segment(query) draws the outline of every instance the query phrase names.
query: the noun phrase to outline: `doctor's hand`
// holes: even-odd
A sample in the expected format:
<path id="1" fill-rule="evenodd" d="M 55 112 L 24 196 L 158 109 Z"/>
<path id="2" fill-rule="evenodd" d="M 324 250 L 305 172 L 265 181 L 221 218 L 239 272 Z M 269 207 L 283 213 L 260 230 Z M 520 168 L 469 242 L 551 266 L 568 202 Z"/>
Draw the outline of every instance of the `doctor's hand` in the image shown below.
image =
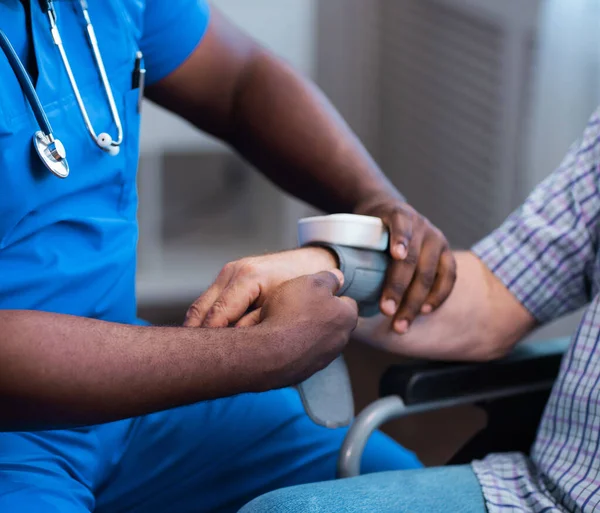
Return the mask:
<path id="1" fill-rule="evenodd" d="M 261 348 L 264 353 L 263 361 L 272 363 L 276 368 L 268 367 L 264 374 L 273 378 L 265 385 L 265 390 L 298 384 L 327 366 L 343 351 L 357 325 L 358 319 L 358 308 L 355 301 L 346 297 L 335 297 L 343 281 L 343 276 L 339 269 L 307 276 L 303 276 L 286 282 L 273 290 L 261 309 L 258 327 L 250 329 L 261 329 L 265 334 Z"/>
<path id="2" fill-rule="evenodd" d="M 421 314 L 425 315 L 434 311 L 448 298 L 456 280 L 456 264 L 448 243 L 443 234 L 424 217 L 407 204 L 395 197 L 387 195 L 365 201 L 356 209 L 354 213 L 381 218 L 390 231 L 390 250 L 394 263 L 390 265 L 380 304 L 382 313 L 393 318 L 392 326 L 395 331 L 402 334 L 408 330 L 412 322 Z"/>
<path id="3" fill-rule="evenodd" d="M 327 250 L 320 248 L 303 248 L 297 250 L 246 258 L 226 264 L 215 281 L 204 294 L 193 303 L 187 313 L 184 325 L 188 327 L 221 328 L 236 324 L 240 326 L 250 326 L 260 322 L 261 307 L 279 285 L 297 277 L 334 269 L 338 272 L 336 258 Z"/>

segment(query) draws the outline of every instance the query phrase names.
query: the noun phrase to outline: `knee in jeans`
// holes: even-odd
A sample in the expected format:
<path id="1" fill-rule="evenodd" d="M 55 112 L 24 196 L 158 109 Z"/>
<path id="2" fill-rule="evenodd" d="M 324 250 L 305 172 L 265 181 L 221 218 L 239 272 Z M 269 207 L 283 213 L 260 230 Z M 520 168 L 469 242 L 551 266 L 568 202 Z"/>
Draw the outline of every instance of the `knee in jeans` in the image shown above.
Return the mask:
<path id="1" fill-rule="evenodd" d="M 318 496 L 310 493 L 311 487 L 303 486 L 271 492 L 254 500 L 241 509 L 239 513 L 324 513 L 329 511 Z"/>

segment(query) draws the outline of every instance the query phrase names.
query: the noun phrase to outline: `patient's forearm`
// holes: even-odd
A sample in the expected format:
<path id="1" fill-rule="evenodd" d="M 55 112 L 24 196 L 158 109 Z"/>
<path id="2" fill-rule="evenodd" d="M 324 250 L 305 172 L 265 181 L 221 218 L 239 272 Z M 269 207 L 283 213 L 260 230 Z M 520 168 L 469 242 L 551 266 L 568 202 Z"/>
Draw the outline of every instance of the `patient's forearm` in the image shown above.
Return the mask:
<path id="1" fill-rule="evenodd" d="M 75 317 L 28 311 L 2 311 L 0 315 L 0 431 L 55 428 L 106 422 L 139 415 L 199 401 L 253 390 L 259 373 L 251 374 L 259 366 L 250 361 L 253 352 L 260 358 L 260 350 L 242 351 L 240 345 L 260 347 L 260 327 L 235 330 L 208 330 L 177 328 L 152 328 L 128 326 Z M 242 354 L 247 356 L 240 362 Z"/>
<path id="2" fill-rule="evenodd" d="M 517 342 L 535 326 L 534 318 L 487 268 L 472 253 L 462 252 L 456 254 L 457 266 L 457 281 L 449 298 L 435 313 L 418 318 L 406 335 L 400 335 L 390 330 L 390 320 L 382 315 L 369 319 L 361 319 L 356 334 L 357 339 L 392 352 L 412 357 L 441 360 L 463 360 L 472 361 L 489 360 L 503 356 Z"/>

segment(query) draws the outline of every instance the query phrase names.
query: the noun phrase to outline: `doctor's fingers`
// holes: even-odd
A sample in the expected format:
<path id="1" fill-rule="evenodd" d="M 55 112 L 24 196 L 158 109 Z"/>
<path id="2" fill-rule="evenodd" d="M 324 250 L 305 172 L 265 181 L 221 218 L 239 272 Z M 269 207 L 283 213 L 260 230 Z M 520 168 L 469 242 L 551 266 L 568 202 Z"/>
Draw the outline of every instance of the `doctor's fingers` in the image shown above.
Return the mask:
<path id="1" fill-rule="evenodd" d="M 413 238 L 414 228 L 415 214 L 409 206 L 403 206 L 394 210 L 389 214 L 381 218 L 388 227 L 390 235 L 390 252 L 393 259 L 398 260 L 403 260 L 407 258 L 409 249 Z"/>
<path id="2" fill-rule="evenodd" d="M 448 298 L 453 289 L 456 279 L 456 262 L 452 251 L 448 246 L 442 253 L 438 265 L 437 275 L 434 283 L 421 311 L 424 314 L 434 311 Z"/>
<path id="3" fill-rule="evenodd" d="M 434 239 L 429 238 L 424 241 L 413 276 L 410 284 L 403 295 L 399 308 L 394 317 L 393 329 L 399 333 L 403 333 L 407 331 L 414 320 L 422 313 L 431 313 L 433 305 L 426 303 L 435 287 L 437 283 L 437 278 L 440 261 L 444 248 L 437 244 Z M 437 301 L 438 304 L 442 303 Z"/>
<path id="4" fill-rule="evenodd" d="M 236 327 L 251 327 L 260 324 L 262 317 L 262 306 L 245 315 L 244 317 L 237 322 Z M 347 297 L 343 296 L 335 299 L 346 304 L 353 311 L 355 311 L 358 317 L 358 308 L 355 301 Z M 337 278 L 337 283 L 333 284 L 333 294 L 335 294 L 343 282 L 343 276 L 339 270 L 336 269 L 330 272 Z"/>
<path id="5" fill-rule="evenodd" d="M 381 310 L 386 316 L 391 317 L 395 315 L 402 302 L 404 296 L 413 279 L 419 259 L 424 238 L 423 232 L 417 231 L 412 237 L 408 249 L 406 257 L 401 260 L 392 260 L 389 265 L 380 304 Z"/>

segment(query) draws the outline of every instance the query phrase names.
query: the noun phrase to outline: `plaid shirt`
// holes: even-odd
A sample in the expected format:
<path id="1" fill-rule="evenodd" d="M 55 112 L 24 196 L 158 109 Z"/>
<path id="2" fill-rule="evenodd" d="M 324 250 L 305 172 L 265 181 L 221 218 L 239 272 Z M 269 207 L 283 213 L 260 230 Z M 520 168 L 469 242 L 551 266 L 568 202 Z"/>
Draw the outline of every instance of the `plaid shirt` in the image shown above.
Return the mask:
<path id="1" fill-rule="evenodd" d="M 560 168 L 536 189 L 521 208 L 511 215 L 499 229 L 474 247 L 474 251 L 541 324 L 589 304 L 582 321 L 563 360 L 561 371 L 548 402 L 530 458 L 520 454 L 491 455 L 482 461 L 474 462 L 473 467 L 482 486 L 489 512 L 591 512 L 600 511 L 600 172 L 600 108 L 592 118 L 580 142 L 573 146 Z"/>

